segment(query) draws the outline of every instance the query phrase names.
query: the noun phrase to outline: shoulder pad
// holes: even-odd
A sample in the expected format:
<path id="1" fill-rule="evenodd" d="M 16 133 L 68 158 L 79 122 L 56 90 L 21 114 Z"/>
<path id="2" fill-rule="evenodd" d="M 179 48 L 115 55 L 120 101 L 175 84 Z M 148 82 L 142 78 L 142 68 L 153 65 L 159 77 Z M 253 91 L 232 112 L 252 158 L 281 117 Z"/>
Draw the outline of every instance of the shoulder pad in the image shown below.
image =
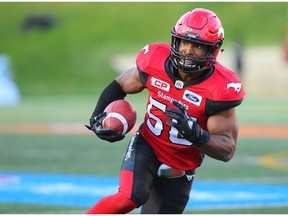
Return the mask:
<path id="1" fill-rule="evenodd" d="M 144 47 L 139 53 L 136 60 L 137 67 L 142 71 L 146 71 L 147 69 L 159 66 L 162 62 L 164 63 L 169 55 L 170 53 L 170 45 L 165 43 L 160 43 L 156 44 L 149 44 Z"/>
<path id="2" fill-rule="evenodd" d="M 217 79 L 217 86 L 215 89 L 213 96 L 213 100 L 218 101 L 232 101 L 244 99 L 243 98 L 245 94 L 245 91 L 243 83 L 237 75 L 232 71 L 223 66 L 216 62 L 215 67 L 215 72 L 218 74 Z"/>

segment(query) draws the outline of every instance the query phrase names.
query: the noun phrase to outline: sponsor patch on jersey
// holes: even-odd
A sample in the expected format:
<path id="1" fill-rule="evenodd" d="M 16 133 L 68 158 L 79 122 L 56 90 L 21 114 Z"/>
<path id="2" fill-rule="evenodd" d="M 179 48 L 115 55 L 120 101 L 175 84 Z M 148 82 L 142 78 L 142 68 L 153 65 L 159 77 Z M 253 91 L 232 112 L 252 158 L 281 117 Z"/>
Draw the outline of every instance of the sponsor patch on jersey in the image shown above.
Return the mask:
<path id="1" fill-rule="evenodd" d="M 167 92 L 170 90 L 170 84 L 159 79 L 152 77 L 151 80 L 151 85 L 155 87 L 163 90 Z"/>
<path id="2" fill-rule="evenodd" d="M 198 106 L 200 106 L 202 100 L 202 96 L 199 95 L 188 90 L 185 90 L 184 94 L 183 95 L 183 99 L 189 102 Z"/>
<path id="3" fill-rule="evenodd" d="M 240 93 L 242 87 L 242 83 L 238 83 L 233 82 L 229 83 L 227 85 L 228 90 L 230 88 L 234 88 L 234 89 L 237 94 Z"/>

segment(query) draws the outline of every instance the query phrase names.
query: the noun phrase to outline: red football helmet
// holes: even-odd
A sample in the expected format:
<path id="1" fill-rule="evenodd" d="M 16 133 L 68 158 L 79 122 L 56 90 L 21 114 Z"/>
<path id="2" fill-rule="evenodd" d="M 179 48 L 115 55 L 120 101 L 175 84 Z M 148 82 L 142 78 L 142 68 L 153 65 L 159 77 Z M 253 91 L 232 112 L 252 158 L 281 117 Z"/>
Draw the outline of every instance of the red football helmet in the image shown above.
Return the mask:
<path id="1" fill-rule="evenodd" d="M 215 62 L 219 52 L 224 40 L 224 30 L 222 26 L 221 22 L 218 18 L 215 13 L 209 10 L 200 8 L 197 8 L 193 10 L 188 12 L 181 17 L 173 28 L 171 32 L 171 44 L 170 57 L 174 65 L 177 69 L 181 70 L 186 73 L 193 73 L 197 72 L 202 71 L 211 67 Z M 208 50 L 205 56 L 200 58 L 191 55 L 183 54 L 179 53 L 179 45 L 181 39 L 183 39 L 206 45 L 208 46 Z"/>

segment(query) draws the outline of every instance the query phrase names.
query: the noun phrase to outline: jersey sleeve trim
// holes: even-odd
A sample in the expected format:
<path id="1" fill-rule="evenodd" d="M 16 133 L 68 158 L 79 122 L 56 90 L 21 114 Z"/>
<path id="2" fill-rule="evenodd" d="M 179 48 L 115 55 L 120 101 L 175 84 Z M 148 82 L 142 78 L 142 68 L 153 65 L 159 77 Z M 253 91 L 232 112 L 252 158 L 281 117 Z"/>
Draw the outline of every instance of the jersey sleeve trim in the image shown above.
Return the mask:
<path id="1" fill-rule="evenodd" d="M 138 70 L 138 73 L 141 81 L 143 85 L 145 85 L 146 88 L 146 83 L 149 76 L 149 74 L 148 74 L 143 71 L 138 67 L 137 66 Z"/>
<path id="2" fill-rule="evenodd" d="M 208 99 L 206 100 L 205 113 L 207 116 L 211 116 L 216 114 L 217 112 L 225 110 L 238 106 L 242 103 L 243 99 L 243 98 L 239 100 L 229 101 L 215 101 Z"/>

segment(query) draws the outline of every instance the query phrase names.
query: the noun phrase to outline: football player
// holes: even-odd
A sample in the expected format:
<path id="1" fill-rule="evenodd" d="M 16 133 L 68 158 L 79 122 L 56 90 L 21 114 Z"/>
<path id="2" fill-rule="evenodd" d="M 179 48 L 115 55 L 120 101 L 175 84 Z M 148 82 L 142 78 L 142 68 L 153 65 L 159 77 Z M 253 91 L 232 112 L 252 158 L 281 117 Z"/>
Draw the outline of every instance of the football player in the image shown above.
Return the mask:
<path id="1" fill-rule="evenodd" d="M 90 120 L 90 129 L 94 131 L 99 138 L 112 142 L 120 141 L 125 137 L 121 134 L 113 135 L 113 129 L 104 129 L 101 123 L 106 114 L 102 112 L 108 104 L 117 99 L 124 99 L 126 95 L 138 93 L 146 89 L 148 93 L 146 112 L 143 123 L 131 139 L 120 171 L 120 185 L 117 193 L 106 197 L 101 200 L 88 210 L 87 214 L 98 213 L 127 213 L 138 207 L 142 206 L 141 213 L 170 213 L 179 214 L 183 212 L 188 201 L 196 169 L 201 165 L 205 155 L 226 162 L 232 159 L 236 148 L 238 133 L 238 125 L 235 107 L 241 104 L 245 94 L 244 86 L 236 74 L 216 61 L 224 39 L 224 31 L 221 22 L 214 12 L 206 9 L 197 8 L 184 14 L 172 29 L 171 44 L 164 43 L 150 44 L 144 47 L 139 53 L 136 60 L 137 67 L 126 71 L 110 83 L 102 92 Z"/>

